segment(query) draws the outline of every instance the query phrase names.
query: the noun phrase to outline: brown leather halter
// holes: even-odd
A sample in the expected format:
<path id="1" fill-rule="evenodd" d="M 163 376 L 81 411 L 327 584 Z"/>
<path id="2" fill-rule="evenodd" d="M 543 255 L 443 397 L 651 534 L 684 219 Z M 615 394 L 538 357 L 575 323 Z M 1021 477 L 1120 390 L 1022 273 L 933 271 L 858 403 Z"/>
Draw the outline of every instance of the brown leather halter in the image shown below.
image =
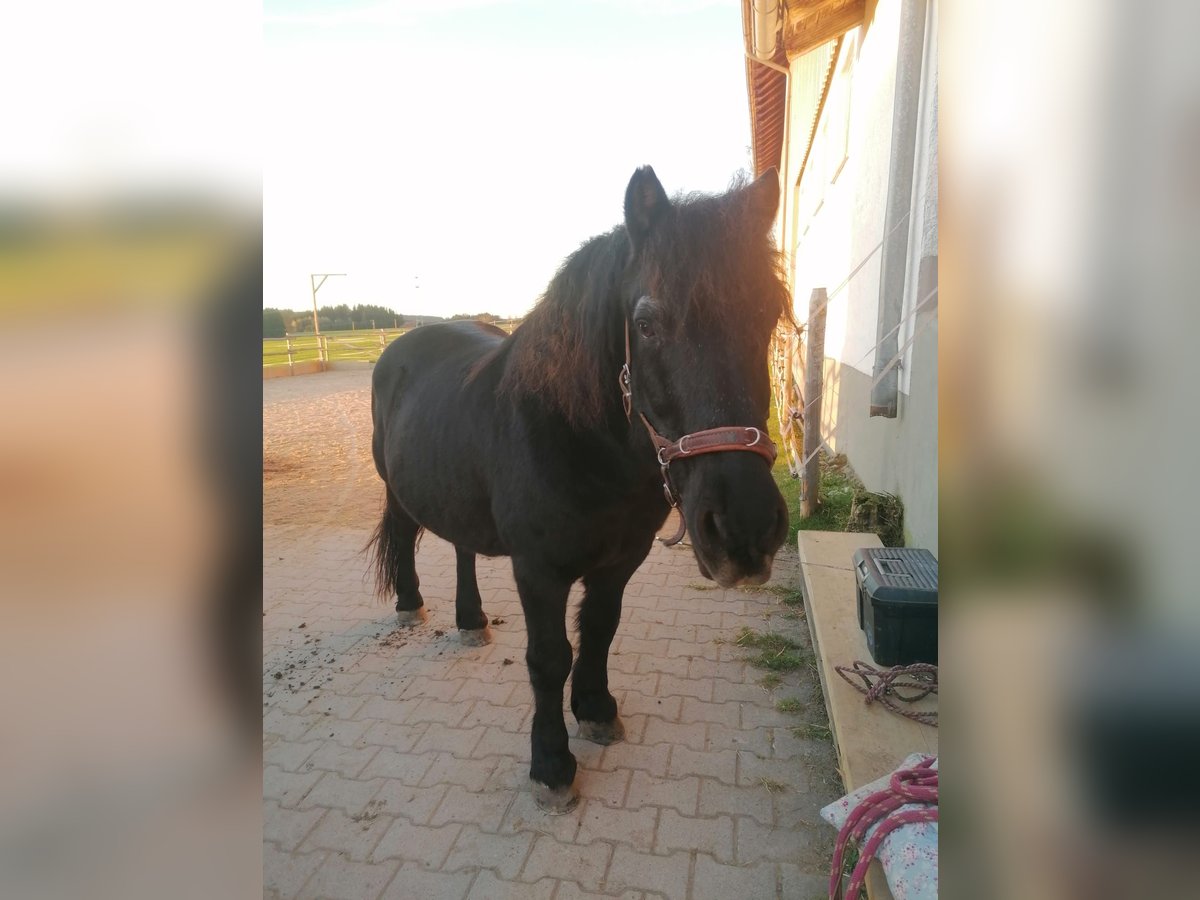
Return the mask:
<path id="1" fill-rule="evenodd" d="M 664 494 L 671 508 L 679 508 L 679 499 L 671 484 L 669 468 L 673 461 L 709 453 L 729 451 L 746 451 L 759 454 L 773 467 L 777 454 L 777 449 L 766 433 L 754 426 L 722 426 L 686 434 L 673 442 L 656 431 L 643 413 L 638 413 L 656 450 L 663 480 Z M 628 318 L 624 325 L 625 362 L 618 377 L 624 410 L 629 421 L 632 417 L 631 356 Z M 680 509 L 680 523 L 676 534 L 662 543 L 671 546 L 681 541 L 687 529 Z"/>

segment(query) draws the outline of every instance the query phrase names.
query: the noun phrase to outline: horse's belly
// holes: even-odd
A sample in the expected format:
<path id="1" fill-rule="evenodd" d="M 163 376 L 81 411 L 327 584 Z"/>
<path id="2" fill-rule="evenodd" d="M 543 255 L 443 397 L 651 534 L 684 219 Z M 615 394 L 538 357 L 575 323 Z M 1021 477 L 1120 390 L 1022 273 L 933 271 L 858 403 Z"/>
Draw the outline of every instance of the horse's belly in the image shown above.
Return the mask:
<path id="1" fill-rule="evenodd" d="M 491 497 L 486 483 L 478 473 L 478 461 L 469 442 L 458 436 L 443 434 L 423 416 L 402 416 L 396 422 L 396 432 L 387 458 L 388 484 L 393 493 L 411 516 L 427 530 L 459 547 L 490 556 L 507 554 L 491 514 Z"/>

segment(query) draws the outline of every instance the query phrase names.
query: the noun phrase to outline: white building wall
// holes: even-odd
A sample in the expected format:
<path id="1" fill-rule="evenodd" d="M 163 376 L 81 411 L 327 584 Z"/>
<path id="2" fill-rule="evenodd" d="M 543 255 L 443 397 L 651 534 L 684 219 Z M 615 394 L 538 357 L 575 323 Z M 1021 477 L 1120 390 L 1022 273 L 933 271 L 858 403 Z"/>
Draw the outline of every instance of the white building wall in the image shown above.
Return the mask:
<path id="1" fill-rule="evenodd" d="M 878 318 L 881 253 L 887 193 L 901 0 L 879 0 L 863 25 L 845 36 L 806 166 L 803 156 L 813 113 L 806 116 L 795 99 L 812 95 L 814 79 L 824 80 L 826 70 L 812 63 L 822 49 L 791 61 L 790 126 L 786 181 L 792 202 L 780 227 L 789 263 L 798 320 L 806 320 L 811 290 L 822 286 L 831 294 L 826 323 L 826 385 L 821 430 L 831 450 L 845 453 L 868 489 L 899 495 L 905 504 L 905 527 L 909 544 L 937 550 L 937 335 L 935 294 L 917 313 L 921 259 L 937 255 L 937 2 L 928 3 L 912 212 L 901 227 L 909 232 L 909 251 L 899 344 L 902 349 L 899 412 L 896 419 L 868 417 Z"/>

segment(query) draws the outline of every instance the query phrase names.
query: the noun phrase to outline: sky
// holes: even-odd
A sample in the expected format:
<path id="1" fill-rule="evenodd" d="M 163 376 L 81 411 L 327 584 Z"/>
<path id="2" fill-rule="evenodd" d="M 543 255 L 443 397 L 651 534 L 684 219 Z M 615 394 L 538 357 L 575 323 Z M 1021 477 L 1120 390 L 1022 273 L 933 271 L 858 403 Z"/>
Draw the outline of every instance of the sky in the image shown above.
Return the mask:
<path id="1" fill-rule="evenodd" d="M 515 317 L 531 308 L 562 261 L 585 240 L 620 223 L 625 186 L 637 165 L 652 164 L 667 191 L 722 191 L 739 170 L 750 168 L 750 140 L 739 0 L 277 0 L 266 0 L 264 7 L 263 193 L 265 246 L 263 306 L 311 310 L 310 272 L 347 273 L 327 281 L 317 295 L 321 305 L 373 303 L 411 314 L 491 313 Z"/>

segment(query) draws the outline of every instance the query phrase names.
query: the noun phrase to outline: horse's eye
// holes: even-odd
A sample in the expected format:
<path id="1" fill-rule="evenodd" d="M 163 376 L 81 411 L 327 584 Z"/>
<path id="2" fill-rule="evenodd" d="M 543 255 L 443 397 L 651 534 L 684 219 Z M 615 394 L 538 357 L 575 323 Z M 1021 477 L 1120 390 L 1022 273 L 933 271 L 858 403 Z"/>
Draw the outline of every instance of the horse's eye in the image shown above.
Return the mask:
<path id="1" fill-rule="evenodd" d="M 646 319 L 638 319 L 636 323 L 638 330 L 642 337 L 647 338 L 652 338 L 655 334 L 653 327 Z"/>

